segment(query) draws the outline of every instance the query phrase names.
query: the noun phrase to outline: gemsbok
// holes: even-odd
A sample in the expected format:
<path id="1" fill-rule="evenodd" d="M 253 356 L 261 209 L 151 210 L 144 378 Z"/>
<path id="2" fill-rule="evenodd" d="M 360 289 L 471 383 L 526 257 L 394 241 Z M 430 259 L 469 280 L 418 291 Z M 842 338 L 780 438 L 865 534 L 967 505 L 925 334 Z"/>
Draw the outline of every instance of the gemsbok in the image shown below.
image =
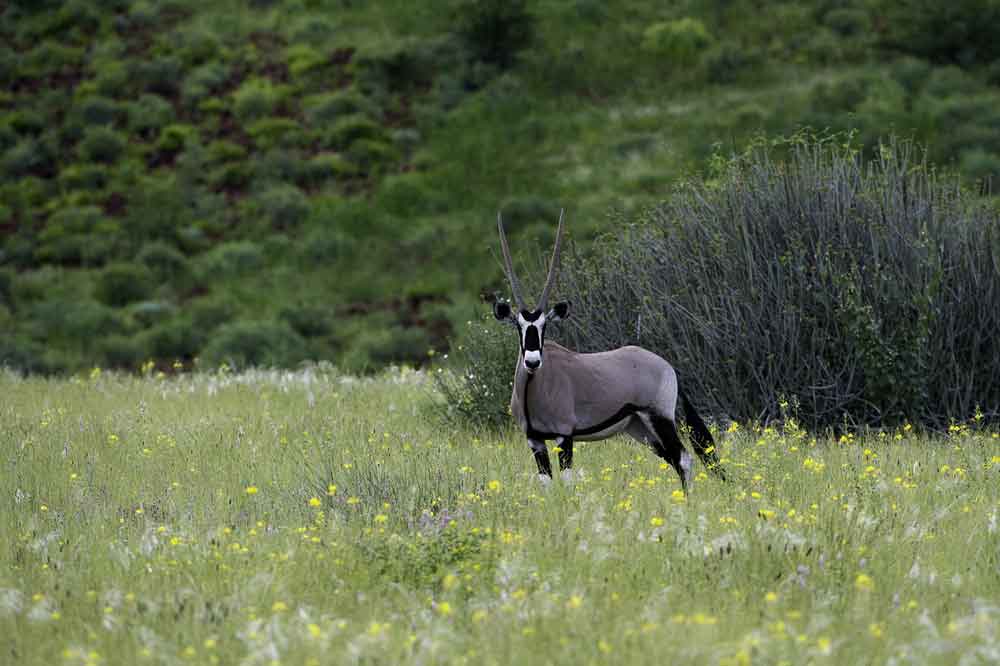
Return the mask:
<path id="1" fill-rule="evenodd" d="M 546 324 L 567 318 L 571 304 L 565 300 L 547 308 L 559 267 L 564 224 L 561 212 L 545 284 L 536 308 L 529 308 L 524 300 L 513 265 L 501 217 L 498 213 L 498 228 L 505 269 L 517 311 L 512 311 L 511 304 L 497 300 L 494 304 L 495 319 L 515 326 L 519 336 L 520 352 L 515 372 L 510 409 L 527 438 L 541 476 L 550 480 L 552 473 L 546 441 L 556 440 L 561 472 L 572 467 L 574 441 L 602 440 L 624 431 L 650 448 L 676 470 L 686 493 L 692 474 L 693 460 L 679 438 L 675 417 L 678 395 L 681 400 L 695 451 L 708 468 L 725 480 L 710 432 L 679 386 L 676 372 L 665 359 L 641 347 L 629 346 L 598 353 L 576 353 L 545 338 Z"/>

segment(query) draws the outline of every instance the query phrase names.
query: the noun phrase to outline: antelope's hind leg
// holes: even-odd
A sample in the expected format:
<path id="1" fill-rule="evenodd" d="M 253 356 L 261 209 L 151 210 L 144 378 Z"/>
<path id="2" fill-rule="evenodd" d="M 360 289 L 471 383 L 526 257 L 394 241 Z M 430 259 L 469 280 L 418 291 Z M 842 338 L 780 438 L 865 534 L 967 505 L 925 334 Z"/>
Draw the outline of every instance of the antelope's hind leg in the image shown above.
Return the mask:
<path id="1" fill-rule="evenodd" d="M 529 445 L 533 452 L 538 469 L 539 474 L 551 478 L 552 474 L 551 465 L 547 447 L 544 440 L 529 439 Z"/>
<path id="2" fill-rule="evenodd" d="M 573 453 L 573 440 L 571 436 L 558 437 L 556 441 L 559 451 L 558 455 L 560 471 L 566 471 L 572 469 Z"/>
<path id="3" fill-rule="evenodd" d="M 687 451 L 680 440 L 673 422 L 652 414 L 639 413 L 628 426 L 627 431 L 632 437 L 651 447 L 656 454 L 672 466 L 679 476 L 685 493 L 692 473 L 693 461 L 691 456 Z"/>

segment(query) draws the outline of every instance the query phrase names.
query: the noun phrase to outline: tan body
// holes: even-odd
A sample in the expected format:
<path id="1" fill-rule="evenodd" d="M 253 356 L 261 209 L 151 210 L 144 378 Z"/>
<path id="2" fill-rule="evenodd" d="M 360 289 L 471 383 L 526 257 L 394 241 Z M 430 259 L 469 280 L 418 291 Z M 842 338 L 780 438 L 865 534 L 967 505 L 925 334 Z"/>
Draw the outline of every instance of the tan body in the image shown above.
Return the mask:
<path id="1" fill-rule="evenodd" d="M 632 345 L 609 351 L 585 354 L 574 352 L 554 342 L 546 341 L 544 345 L 544 366 L 534 373 L 529 384 L 528 374 L 519 359 L 510 405 L 512 414 L 524 432 L 530 431 L 526 411 L 530 416 L 530 430 L 583 440 L 603 439 L 628 428 L 633 415 L 607 424 L 626 405 L 633 405 L 640 411 L 648 411 L 673 421 L 677 398 L 676 374 L 668 362 L 650 351 Z M 573 434 L 584 433 L 603 424 L 609 426 L 588 434 Z"/>

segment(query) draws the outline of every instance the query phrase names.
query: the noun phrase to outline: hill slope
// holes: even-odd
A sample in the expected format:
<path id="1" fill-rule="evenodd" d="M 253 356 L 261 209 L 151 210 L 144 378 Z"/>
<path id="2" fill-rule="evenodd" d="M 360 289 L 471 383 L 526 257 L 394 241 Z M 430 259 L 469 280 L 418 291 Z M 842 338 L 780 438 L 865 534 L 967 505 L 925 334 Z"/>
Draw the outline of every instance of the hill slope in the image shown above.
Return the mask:
<path id="1" fill-rule="evenodd" d="M 926 142 L 933 160 L 980 180 L 1000 173 L 1000 48 L 993 43 L 1000 7 L 994 0 L 962 2 L 943 10 L 928 2 L 767 3 L 766 12 L 750 1 L 719 3 L 536 3 L 457 0 L 443 3 L 299 1 L 218 2 L 109 0 L 103 3 L 7 3 L 2 10 L 0 68 L 0 362 L 33 371 L 72 371 L 93 365 L 135 368 L 148 359 L 163 368 L 227 362 L 290 365 L 306 358 L 330 359 L 352 369 L 419 360 L 446 345 L 454 323 L 472 316 L 480 291 L 502 286 L 492 253 L 495 212 L 503 210 L 519 254 L 545 250 L 560 206 L 568 208 L 573 235 L 583 242 L 664 196 L 675 180 L 703 170 L 716 151 L 738 147 L 761 133 L 789 133 L 804 125 L 857 132 L 859 145 L 870 151 L 892 131 Z"/>

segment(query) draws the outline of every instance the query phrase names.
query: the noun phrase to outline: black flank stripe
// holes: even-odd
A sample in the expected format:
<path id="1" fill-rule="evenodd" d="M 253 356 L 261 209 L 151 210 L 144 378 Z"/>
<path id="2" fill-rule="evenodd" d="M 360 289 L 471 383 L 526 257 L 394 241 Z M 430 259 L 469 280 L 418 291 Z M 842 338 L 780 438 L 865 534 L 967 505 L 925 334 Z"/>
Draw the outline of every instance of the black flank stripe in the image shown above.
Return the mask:
<path id="1" fill-rule="evenodd" d="M 569 436 L 575 437 L 584 436 L 602 431 L 621 421 L 626 418 L 634 415 L 641 410 L 638 406 L 629 403 L 624 406 L 614 415 L 608 419 L 588 428 L 573 431 Z M 531 422 L 527 398 L 527 392 L 528 386 L 533 379 L 533 375 L 529 375 L 526 382 L 522 402 L 527 427 L 526 434 L 530 439 L 541 440 L 552 440 L 566 435 L 558 433 L 552 433 L 542 432 L 534 429 Z"/>

